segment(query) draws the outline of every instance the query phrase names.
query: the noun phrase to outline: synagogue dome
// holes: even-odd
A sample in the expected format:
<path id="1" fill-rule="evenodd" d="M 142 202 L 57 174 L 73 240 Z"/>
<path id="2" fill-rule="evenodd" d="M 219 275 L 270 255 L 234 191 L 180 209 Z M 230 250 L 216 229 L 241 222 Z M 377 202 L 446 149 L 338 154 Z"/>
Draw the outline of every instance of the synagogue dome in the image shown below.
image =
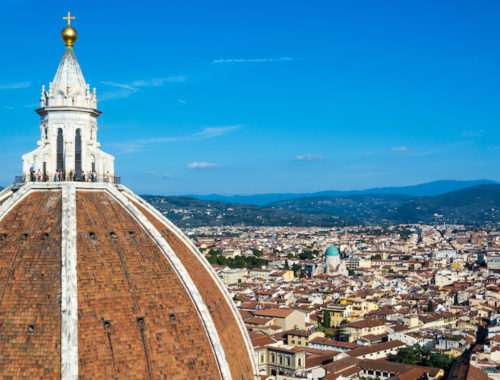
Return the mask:
<path id="1" fill-rule="evenodd" d="M 334 245 L 330 245 L 327 249 L 326 252 L 326 256 L 339 256 L 339 252 L 338 250 Z"/>

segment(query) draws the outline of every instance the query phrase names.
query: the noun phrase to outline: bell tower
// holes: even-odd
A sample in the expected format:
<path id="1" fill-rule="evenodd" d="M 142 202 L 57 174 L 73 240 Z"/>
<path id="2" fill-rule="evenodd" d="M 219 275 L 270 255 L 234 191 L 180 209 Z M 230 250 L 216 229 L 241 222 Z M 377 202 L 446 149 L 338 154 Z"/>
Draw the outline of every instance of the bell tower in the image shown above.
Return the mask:
<path id="1" fill-rule="evenodd" d="M 49 85 L 48 92 L 43 85 L 40 101 L 40 108 L 35 111 L 41 116 L 40 125 L 41 138 L 38 142 L 38 148 L 31 152 L 23 155 L 23 174 L 25 178 L 29 178 L 31 170 L 40 171 L 46 180 L 53 181 L 56 171 L 68 178 L 71 171 L 75 174 L 77 180 L 82 172 L 95 172 L 99 178 L 114 175 L 114 157 L 100 150 L 100 145 L 97 141 L 97 118 L 103 113 L 97 109 L 97 101 L 95 88 L 91 92 L 90 85 L 86 83 L 75 55 L 73 47 L 78 35 L 76 31 L 71 25 L 71 20 L 75 19 L 68 11 L 68 16 L 64 17 L 68 22 L 61 35 L 66 47 L 53 81 Z"/>

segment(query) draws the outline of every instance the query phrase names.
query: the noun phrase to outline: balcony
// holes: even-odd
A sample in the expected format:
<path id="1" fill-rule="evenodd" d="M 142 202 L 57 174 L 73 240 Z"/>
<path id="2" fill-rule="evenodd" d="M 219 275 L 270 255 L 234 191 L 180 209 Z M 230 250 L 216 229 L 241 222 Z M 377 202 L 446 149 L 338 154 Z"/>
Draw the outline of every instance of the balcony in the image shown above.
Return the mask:
<path id="1" fill-rule="evenodd" d="M 39 179 L 34 175 L 25 175 L 21 176 L 16 176 L 13 184 L 18 186 L 30 182 L 34 183 L 49 182 L 81 182 L 98 183 L 102 183 L 121 184 L 121 177 L 114 175 L 97 175 L 91 178 L 79 177 L 73 176 L 72 179 L 69 175 L 60 177 L 50 176 L 53 178 L 49 178 L 47 175 L 43 176 Z"/>

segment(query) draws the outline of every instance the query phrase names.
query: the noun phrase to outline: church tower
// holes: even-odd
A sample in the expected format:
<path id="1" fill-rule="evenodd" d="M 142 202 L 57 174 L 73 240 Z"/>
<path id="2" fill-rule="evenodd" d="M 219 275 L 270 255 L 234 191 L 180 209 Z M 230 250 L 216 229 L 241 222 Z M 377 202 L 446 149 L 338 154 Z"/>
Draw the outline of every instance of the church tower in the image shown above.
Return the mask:
<path id="1" fill-rule="evenodd" d="M 97 119 L 101 114 L 97 107 L 96 89 L 90 90 L 90 86 L 86 83 L 74 52 L 74 43 L 77 38 L 77 31 L 70 25 L 73 18 L 68 12 L 68 26 L 62 30 L 62 38 L 66 45 L 63 56 L 53 80 L 49 85 L 48 91 L 42 85 L 40 108 L 35 111 L 41 116 L 40 129 L 41 137 L 38 143 L 39 147 L 30 153 L 23 155 L 23 178 L 29 178 L 32 169 L 36 173 L 40 172 L 46 180 L 52 180 L 56 171 L 67 178 L 70 172 L 74 172 L 77 180 L 81 173 L 95 172 L 99 178 L 109 177 L 114 179 L 114 157 L 100 150 L 100 144 L 97 140 Z"/>

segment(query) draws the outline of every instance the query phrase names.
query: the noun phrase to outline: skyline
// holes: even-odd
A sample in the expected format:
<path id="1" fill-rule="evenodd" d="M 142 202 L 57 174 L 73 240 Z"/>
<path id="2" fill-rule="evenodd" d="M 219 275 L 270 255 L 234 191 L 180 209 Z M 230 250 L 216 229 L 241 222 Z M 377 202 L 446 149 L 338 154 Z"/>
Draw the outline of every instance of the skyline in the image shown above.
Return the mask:
<path id="1" fill-rule="evenodd" d="M 409 5 L 393 1 L 344 3 L 318 2 L 315 8 L 296 1 L 283 8 L 277 3 L 254 2 L 250 8 L 228 2 L 168 4 L 147 1 L 137 5 L 110 2 L 100 5 L 100 13 L 93 13 L 97 2 L 92 1 L 69 8 L 76 19 L 72 24 L 80 34 L 74 49 L 87 82 L 97 88 L 98 108 L 104 112 L 100 119 L 98 138 L 104 150 L 116 156 L 116 168 L 125 185 L 142 194 L 242 194 L 363 189 L 373 187 L 402 186 L 442 179 L 500 179 L 500 149 L 498 125 L 498 50 L 495 38 L 500 30 L 495 18 L 500 6 L 486 1 L 470 6 L 467 2 L 425 1 Z M 60 34 L 68 8 L 62 1 L 42 5 L 32 1 L 14 0 L 0 5 L 4 50 L 12 52 L 9 59 L 0 62 L 0 110 L 2 138 L 0 185 L 8 186 L 21 171 L 21 155 L 34 149 L 39 136 L 38 100 L 42 84 L 49 86 L 65 49 Z"/>

